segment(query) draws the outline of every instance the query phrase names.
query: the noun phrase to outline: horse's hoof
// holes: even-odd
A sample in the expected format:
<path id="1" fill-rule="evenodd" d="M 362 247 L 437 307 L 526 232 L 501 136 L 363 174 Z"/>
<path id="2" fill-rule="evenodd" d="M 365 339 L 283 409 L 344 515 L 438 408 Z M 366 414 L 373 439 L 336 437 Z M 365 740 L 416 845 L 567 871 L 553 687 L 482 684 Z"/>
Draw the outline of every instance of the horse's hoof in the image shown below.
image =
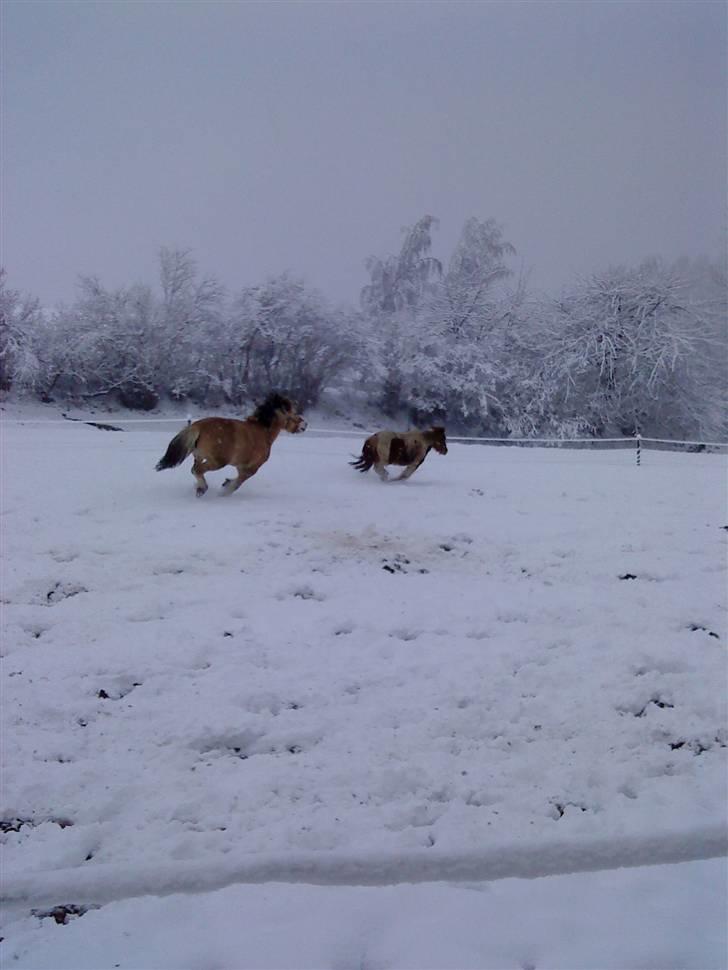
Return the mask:
<path id="1" fill-rule="evenodd" d="M 197 498 L 203 497 L 207 490 L 208 489 L 198 488 L 197 488 L 195 493 Z"/>

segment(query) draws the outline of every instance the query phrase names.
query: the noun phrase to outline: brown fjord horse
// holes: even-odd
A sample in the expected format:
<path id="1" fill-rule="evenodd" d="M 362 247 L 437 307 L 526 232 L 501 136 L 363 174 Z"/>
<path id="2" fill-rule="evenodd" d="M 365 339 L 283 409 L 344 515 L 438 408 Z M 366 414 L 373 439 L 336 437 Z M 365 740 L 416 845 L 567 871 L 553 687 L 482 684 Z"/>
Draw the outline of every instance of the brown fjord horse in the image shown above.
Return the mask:
<path id="1" fill-rule="evenodd" d="M 442 455 L 448 454 L 444 427 L 434 427 L 425 431 L 411 431 L 405 432 L 381 431 L 369 437 L 364 443 L 361 456 L 350 464 L 359 471 L 366 472 L 373 466 L 376 472 L 383 481 L 387 481 L 389 477 L 385 465 L 406 466 L 396 480 L 404 480 L 410 477 L 423 462 L 432 448 Z"/>
<path id="2" fill-rule="evenodd" d="M 268 460 L 273 442 L 282 430 L 295 434 L 306 430 L 306 422 L 289 399 L 277 393 L 273 393 L 245 420 L 210 417 L 193 422 L 172 439 L 164 455 L 156 465 L 157 472 L 180 465 L 191 452 L 194 457 L 192 473 L 196 481 L 196 496 L 201 497 L 208 489 L 204 474 L 231 465 L 237 469 L 237 477 L 225 481 L 222 487 L 224 495 L 232 494 Z"/>

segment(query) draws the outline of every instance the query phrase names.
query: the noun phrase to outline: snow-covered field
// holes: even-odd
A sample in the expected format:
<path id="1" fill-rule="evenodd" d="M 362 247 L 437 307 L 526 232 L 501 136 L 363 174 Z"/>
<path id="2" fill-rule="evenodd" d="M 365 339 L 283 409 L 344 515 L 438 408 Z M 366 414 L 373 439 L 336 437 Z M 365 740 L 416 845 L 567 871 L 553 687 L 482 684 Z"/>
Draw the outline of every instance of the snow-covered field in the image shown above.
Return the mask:
<path id="1" fill-rule="evenodd" d="M 717 967 L 725 965 L 726 843 L 726 461 L 721 456 L 648 452 L 637 469 L 632 453 L 493 449 L 453 444 L 446 458 L 432 454 L 408 483 L 385 485 L 346 466 L 359 440 L 308 434 L 278 439 L 269 463 L 234 496 L 195 499 L 188 467 L 158 474 L 152 469 L 175 429 L 114 433 L 62 422 L 55 425 L 6 425 L 3 431 L 3 888 L 7 904 L 3 962 L 16 967 L 506 967 Z M 57 905 L 100 906 L 65 926 L 27 914 Z"/>

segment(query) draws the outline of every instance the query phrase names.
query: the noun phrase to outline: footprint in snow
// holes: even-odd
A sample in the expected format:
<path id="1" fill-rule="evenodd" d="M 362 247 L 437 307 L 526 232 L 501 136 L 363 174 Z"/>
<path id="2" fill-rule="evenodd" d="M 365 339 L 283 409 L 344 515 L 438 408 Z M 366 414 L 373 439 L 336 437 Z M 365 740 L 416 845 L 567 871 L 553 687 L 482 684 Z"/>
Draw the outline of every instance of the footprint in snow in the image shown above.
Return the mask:
<path id="1" fill-rule="evenodd" d="M 113 687 L 108 685 L 108 690 L 104 688 L 99 689 L 96 695 L 98 699 L 105 700 L 119 700 L 125 697 L 136 688 L 142 686 L 142 682 L 135 681 L 131 682 L 124 682 Z"/>
<path id="2" fill-rule="evenodd" d="M 676 577 L 666 575 L 649 574 L 645 573 L 639 575 L 629 572 L 627 572 L 618 576 L 620 580 L 625 581 L 641 579 L 649 582 L 660 583 Z"/>
<path id="3" fill-rule="evenodd" d="M 97 905 L 84 906 L 72 904 L 65 904 L 56 906 L 49 910 L 31 909 L 31 914 L 40 919 L 52 918 L 58 925 L 66 925 L 70 919 L 78 918 L 82 916 L 91 909 L 96 909 L 101 908 Z"/>
<path id="4" fill-rule="evenodd" d="M 35 819 L 22 817 L 7 817 L 0 820 L 0 832 L 4 834 L 11 832 L 18 833 L 23 827 L 34 828 L 45 823 L 55 824 L 62 829 L 73 826 L 74 822 L 68 818 L 56 817 Z"/>
<path id="5" fill-rule="evenodd" d="M 419 631 L 414 631 L 400 628 L 392 631 L 389 633 L 389 637 L 398 639 L 407 642 L 412 641 L 418 638 L 420 634 Z"/>
<path id="6" fill-rule="evenodd" d="M 420 574 L 426 574 L 430 571 L 425 568 L 412 567 L 411 561 L 405 556 L 398 554 L 390 559 L 383 559 L 381 569 L 391 574 L 400 573 L 406 573 L 414 571 Z"/>
<path id="7" fill-rule="evenodd" d="M 660 709 L 673 709 L 675 705 L 671 701 L 667 700 L 657 693 L 654 694 L 646 700 L 642 700 L 617 706 L 615 709 L 622 716 L 629 714 L 637 718 L 642 718 L 646 716 L 651 704 Z"/>
<path id="8" fill-rule="evenodd" d="M 48 551 L 48 555 L 57 563 L 68 563 L 78 559 L 78 553 L 71 551 L 65 551 L 52 549 Z"/>
<path id="9" fill-rule="evenodd" d="M 161 610 L 149 608 L 150 609 L 141 609 L 126 616 L 126 620 L 131 623 L 141 623 L 156 622 L 164 620 L 165 617 Z"/>
<path id="10" fill-rule="evenodd" d="M 249 731 L 238 732 L 222 735 L 209 736 L 200 740 L 195 746 L 202 756 L 228 755 L 245 761 L 250 755 L 258 751 L 257 745 L 265 734 L 260 731 L 247 730 Z"/>
<path id="11" fill-rule="evenodd" d="M 80 584 L 68 582 L 56 582 L 52 588 L 46 594 L 46 604 L 53 605 L 65 599 L 73 597 L 81 593 L 89 592 L 86 588 Z"/>
<path id="12" fill-rule="evenodd" d="M 694 623 L 690 623 L 688 627 L 690 631 L 695 632 L 705 632 L 711 637 L 716 639 L 720 639 L 720 635 L 713 631 L 708 629 L 705 625 L 701 624 Z"/>
<path id="13" fill-rule="evenodd" d="M 60 581 L 48 578 L 24 583 L 10 594 L 4 593 L 0 601 L 4 604 L 42 605 L 47 606 L 55 605 L 63 600 L 89 591 L 82 584 L 69 581 Z"/>
<path id="14" fill-rule="evenodd" d="M 518 623 L 529 623 L 529 618 L 526 614 L 514 612 L 502 612 L 496 617 L 497 621 L 505 624 Z"/>
<path id="15" fill-rule="evenodd" d="M 688 750 L 696 757 L 716 747 L 723 748 L 727 746 L 725 739 L 718 734 L 713 738 L 699 740 L 699 739 L 688 740 L 683 738 L 670 742 L 670 749 L 674 751 L 683 749 Z"/>
<path id="16" fill-rule="evenodd" d="M 561 802 L 557 801 L 552 803 L 552 807 L 549 815 L 555 820 L 561 819 L 570 810 L 572 811 L 577 810 L 584 812 L 590 811 L 587 806 L 579 802 L 570 801 L 568 802 Z"/>
<path id="17" fill-rule="evenodd" d="M 24 631 L 36 640 L 41 638 L 50 628 L 50 627 L 38 624 L 29 624 L 22 627 Z"/>
<path id="18" fill-rule="evenodd" d="M 182 567 L 170 564 L 168 565 L 162 565 L 155 567 L 152 571 L 152 575 L 159 576 L 171 575 L 173 576 L 182 575 L 185 571 Z"/>
<path id="19" fill-rule="evenodd" d="M 326 598 L 323 594 L 317 591 L 311 586 L 307 584 L 303 584 L 286 590 L 278 594 L 278 599 L 294 598 L 308 601 L 309 600 L 320 602 L 324 601 Z"/>

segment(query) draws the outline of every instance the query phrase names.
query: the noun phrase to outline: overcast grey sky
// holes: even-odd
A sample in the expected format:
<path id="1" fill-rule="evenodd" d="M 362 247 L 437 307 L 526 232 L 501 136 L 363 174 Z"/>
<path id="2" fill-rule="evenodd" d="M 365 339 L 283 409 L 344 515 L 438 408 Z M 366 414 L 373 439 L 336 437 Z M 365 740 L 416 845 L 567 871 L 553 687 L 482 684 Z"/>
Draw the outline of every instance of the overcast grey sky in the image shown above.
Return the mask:
<path id="1" fill-rule="evenodd" d="M 557 289 L 578 273 L 651 255 L 720 254 L 726 242 L 726 4 L 722 2 L 446 2 L 120 2 L 4 1 L 3 6 L 3 146 L 2 259 L 13 287 L 39 295 L 45 304 L 72 298 L 77 274 L 97 274 L 110 286 L 155 278 L 158 248 L 167 245 L 193 249 L 202 269 L 214 273 L 233 291 L 288 268 L 336 299 L 355 301 L 366 280 L 363 259 L 398 250 L 401 228 L 428 212 L 441 219 L 435 254 L 447 257 L 466 217 L 497 218 L 539 288 Z"/>

